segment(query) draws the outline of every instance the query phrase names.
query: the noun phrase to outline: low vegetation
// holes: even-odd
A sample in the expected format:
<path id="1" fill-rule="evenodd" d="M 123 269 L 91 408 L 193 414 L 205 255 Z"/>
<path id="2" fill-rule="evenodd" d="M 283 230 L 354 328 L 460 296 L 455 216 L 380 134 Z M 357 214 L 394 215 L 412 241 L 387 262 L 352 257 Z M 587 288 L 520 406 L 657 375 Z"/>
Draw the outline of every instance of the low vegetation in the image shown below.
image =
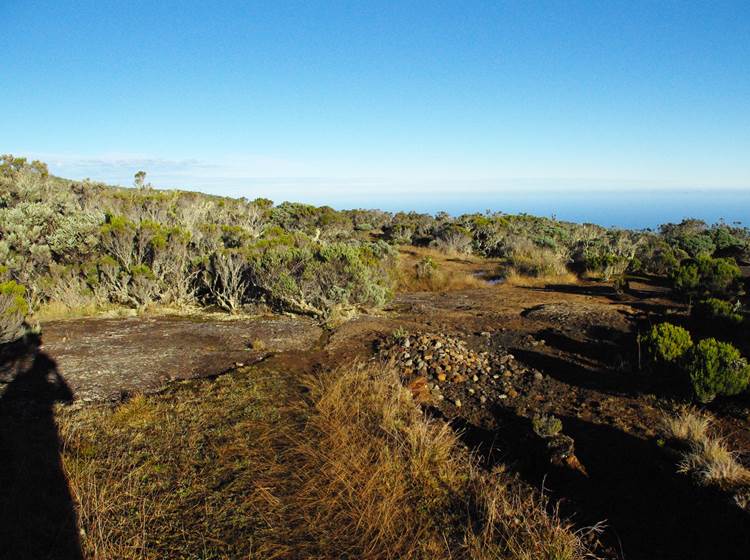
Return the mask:
<path id="1" fill-rule="evenodd" d="M 735 297 L 743 292 L 740 284 L 741 272 L 734 259 L 730 258 L 713 258 L 702 253 L 697 258 L 684 261 L 673 271 L 672 278 L 675 290 L 679 293 L 691 299 L 697 297 L 719 297 L 728 298 Z"/>
<path id="2" fill-rule="evenodd" d="M 676 292 L 691 300 L 712 297 L 729 299 L 742 293 L 738 263 L 750 258 L 750 234 L 747 229 L 719 224 L 710 227 L 696 219 L 662 226 L 659 232 L 638 232 L 569 223 L 526 215 L 495 213 L 454 216 L 368 210 L 337 211 L 332 208 L 285 202 L 278 204 L 266 199 L 230 199 L 189 192 L 156 190 L 147 182 L 145 172 L 136 173 L 133 188 L 112 187 L 88 181 L 74 182 L 51 176 L 44 163 L 8 155 L 0 157 L 0 258 L 8 278 L 25 287 L 27 300 L 34 314 L 91 313 L 120 306 L 136 309 L 158 306 L 174 309 L 210 305 L 235 314 L 249 305 L 263 304 L 276 309 L 310 314 L 325 319 L 340 311 L 379 307 L 391 296 L 395 281 L 403 286 L 423 284 L 424 290 L 445 291 L 469 280 L 427 263 L 414 274 L 393 278 L 394 246 L 431 247 L 437 254 L 454 257 L 478 256 L 506 262 L 506 270 L 499 271 L 519 283 L 570 278 L 572 271 L 622 283 L 623 275 L 635 272 L 671 276 Z"/>
<path id="3" fill-rule="evenodd" d="M 460 448 L 453 431 L 445 424 L 425 418 L 393 370 L 379 366 L 356 366 L 306 379 L 307 399 L 302 402 L 280 374 L 252 371 L 188 385 L 161 396 L 137 397 L 115 409 L 93 408 L 63 413 L 60 423 L 64 439 L 63 462 L 78 504 L 85 554 L 99 558 L 184 557 L 245 557 L 258 558 L 299 557 L 531 559 L 544 558 L 564 560 L 582 558 L 587 553 L 578 536 L 563 522 L 545 511 L 544 503 L 502 471 L 484 474 Z"/>
<path id="4" fill-rule="evenodd" d="M 0 344 L 13 341 L 21 337 L 25 331 L 24 326 L 24 322 L 28 309 L 28 305 L 25 299 L 25 288 L 12 281 L 0 282 Z"/>
<path id="5" fill-rule="evenodd" d="M 599 452 L 608 453 L 612 436 L 636 451 L 662 414 L 632 398 L 624 410 L 619 392 L 664 391 L 679 402 L 745 407 L 750 394 L 744 265 L 750 261 L 750 230 L 688 219 L 653 231 L 630 231 L 501 212 L 457 216 L 363 210 L 342 211 L 296 203 L 224 198 L 189 192 L 155 190 L 139 171 L 131 189 L 51 177 L 44 163 L 4 155 L 0 159 L 0 345 L 20 339 L 39 317 L 67 318 L 79 314 L 212 310 L 219 314 L 286 312 L 311 316 L 332 329 L 356 313 L 382 309 L 397 292 L 405 292 L 410 315 L 399 325 L 396 304 L 367 324 L 364 317 L 353 344 L 336 330 L 324 350 L 346 354 L 346 367 L 321 365 L 320 348 L 310 349 L 291 372 L 278 370 L 291 363 L 251 335 L 243 343 L 267 361 L 217 378 L 170 385 L 159 394 L 135 397 L 113 406 L 60 407 L 55 413 L 62 437 L 62 461 L 76 505 L 84 556 L 94 558 L 439 558 L 572 560 L 591 556 L 578 533 L 533 489 L 488 452 L 486 465 L 465 450 L 458 432 L 417 406 L 429 403 L 431 413 L 484 423 L 477 432 L 499 434 L 505 424 L 538 448 L 521 460 L 542 464 L 559 487 L 608 491 Z M 682 453 L 679 468 L 704 485 L 723 489 L 750 484 L 747 469 L 731 450 L 717 422 L 703 412 L 687 411 L 666 421 L 666 434 Z M 393 359 L 390 366 L 356 363 L 349 353 L 373 350 Z M 446 300 L 445 316 L 429 317 L 430 331 L 406 331 L 434 312 L 424 301 Z M 640 320 L 653 325 L 634 344 L 629 329 Z M 546 289 L 476 290 L 497 282 Z M 372 345 L 375 335 L 388 328 L 397 329 L 380 348 Z M 657 301 L 633 303 L 646 283 Z M 621 484 L 613 492 L 631 493 L 636 486 Z M 599 296 L 617 308 L 586 301 Z M 438 299 L 413 292 L 443 292 Z M 637 463 L 630 472 L 653 472 Z M 601 551 L 612 544 L 591 540 Z M 586 467 L 574 453 L 579 443 Z M 534 330 L 516 329 L 531 320 Z"/>
<path id="6" fill-rule="evenodd" d="M 666 323 L 662 323 L 653 327 L 643 338 L 651 369 L 657 372 L 668 373 L 680 376 L 688 382 L 696 399 L 704 404 L 710 402 L 718 396 L 732 396 L 743 392 L 750 384 L 750 366 L 747 361 L 731 343 L 717 341 L 713 338 L 705 338 L 694 345 L 688 331 L 681 327 Z"/>
<path id="7" fill-rule="evenodd" d="M 700 321 L 707 321 L 717 328 L 730 328 L 739 326 L 743 322 L 744 318 L 742 312 L 742 308 L 738 300 L 733 303 L 729 301 L 723 300 L 716 298 L 708 298 L 694 305 L 692 309 L 692 317 Z"/>
<path id="8" fill-rule="evenodd" d="M 661 323 L 652 327 L 641 340 L 649 361 L 650 368 L 657 373 L 663 369 L 673 371 L 687 351 L 694 345 L 690 333 L 684 328 L 668 323 Z"/>
<path id="9" fill-rule="evenodd" d="M 708 414 L 690 410 L 686 410 L 673 417 L 665 418 L 665 430 L 668 437 L 678 441 L 685 446 L 682 458 L 678 466 L 679 472 L 685 473 L 696 479 L 699 484 L 709 486 L 714 485 L 726 488 L 730 488 L 745 484 L 750 483 L 750 472 L 736 459 L 736 455 L 727 448 L 724 440 L 715 434 L 714 422 Z"/>
<path id="10" fill-rule="evenodd" d="M 397 290 L 403 292 L 444 292 L 458 290 L 485 287 L 489 284 L 481 278 L 478 273 L 457 263 L 449 261 L 445 255 L 433 249 L 415 248 L 409 248 L 401 252 L 397 269 L 395 273 Z"/>
<path id="11" fill-rule="evenodd" d="M 718 396 L 731 396 L 736 395 L 745 390 L 750 382 L 750 366 L 735 347 L 728 343 L 720 342 L 712 338 L 708 338 L 700 341 L 686 352 L 684 369 L 690 380 L 697 399 L 701 402 L 709 402 Z"/>

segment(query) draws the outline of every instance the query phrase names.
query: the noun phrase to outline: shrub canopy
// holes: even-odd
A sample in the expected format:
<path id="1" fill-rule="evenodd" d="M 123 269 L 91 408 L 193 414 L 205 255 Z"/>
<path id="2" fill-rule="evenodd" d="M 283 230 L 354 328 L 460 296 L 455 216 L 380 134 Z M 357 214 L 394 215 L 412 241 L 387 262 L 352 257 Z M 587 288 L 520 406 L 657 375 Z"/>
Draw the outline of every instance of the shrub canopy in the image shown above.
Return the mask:
<path id="1" fill-rule="evenodd" d="M 689 350 L 686 355 L 684 368 L 691 382 L 695 396 L 701 402 L 706 403 L 712 401 L 717 395 L 730 396 L 738 394 L 747 388 L 750 378 L 750 367 L 747 362 L 733 345 L 708 338 L 701 341 Z"/>

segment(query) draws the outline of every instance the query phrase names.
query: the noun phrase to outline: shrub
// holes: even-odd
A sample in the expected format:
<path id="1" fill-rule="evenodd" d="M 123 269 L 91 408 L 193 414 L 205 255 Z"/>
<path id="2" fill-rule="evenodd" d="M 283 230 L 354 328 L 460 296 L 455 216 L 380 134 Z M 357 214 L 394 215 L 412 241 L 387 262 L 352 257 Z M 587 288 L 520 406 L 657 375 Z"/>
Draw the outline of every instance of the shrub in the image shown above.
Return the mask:
<path id="1" fill-rule="evenodd" d="M 509 251 L 511 264 L 515 271 L 523 275 L 535 277 L 541 277 L 562 275 L 567 273 L 566 260 L 560 252 L 553 249 L 536 245 L 529 241 L 524 239 L 514 241 Z"/>
<path id="2" fill-rule="evenodd" d="M 641 340 L 644 344 L 646 354 L 652 368 L 659 368 L 664 367 L 672 371 L 680 360 L 693 345 L 690 333 L 684 328 L 668 323 L 662 323 L 654 326 Z"/>
<path id="3" fill-rule="evenodd" d="M 537 435 L 543 438 L 550 438 L 559 434 L 562 430 L 562 423 L 559 418 L 558 418 L 553 415 L 536 414 L 532 419 L 532 429 Z"/>
<path id="4" fill-rule="evenodd" d="M 434 276 L 438 269 L 437 263 L 429 256 L 424 256 L 415 266 L 415 275 L 417 279 L 428 279 Z"/>
<path id="5" fill-rule="evenodd" d="M 204 273 L 205 284 L 213 302 L 221 308 L 231 313 L 236 313 L 242 305 L 248 288 L 247 274 L 248 266 L 246 256 L 235 251 L 222 251 L 216 253 L 212 256 Z"/>
<path id="6" fill-rule="evenodd" d="M 740 294 L 741 271 L 734 260 L 730 258 L 713 258 L 706 256 L 700 256 L 693 260 L 684 261 L 673 273 L 672 278 L 674 290 L 690 298 L 697 296 L 707 297 L 711 296 L 730 297 Z"/>
<path id="7" fill-rule="evenodd" d="M 471 232 L 464 228 L 450 223 L 448 226 L 443 227 L 431 244 L 437 249 L 446 254 L 471 254 L 473 242 Z"/>
<path id="8" fill-rule="evenodd" d="M 638 247 L 643 239 L 626 231 L 611 230 L 605 234 L 599 234 L 593 239 L 586 238 L 579 240 L 573 252 L 573 259 L 577 266 L 593 273 L 600 274 L 605 281 L 609 281 L 613 277 L 621 275 L 630 267 L 633 262 Z"/>
<path id="9" fill-rule="evenodd" d="M 24 319 L 29 310 L 28 304 L 25 298 L 25 288 L 13 281 L 0 283 L 0 344 L 10 342 L 19 338 L 24 335 Z"/>
<path id="10" fill-rule="evenodd" d="M 747 387 L 750 380 L 750 366 L 733 345 L 708 338 L 701 341 L 686 353 L 684 366 L 685 372 L 689 378 L 696 398 L 701 402 L 706 403 L 711 401 L 717 396 L 731 396 L 740 393 Z"/>
<path id="11" fill-rule="evenodd" d="M 368 243 L 356 244 L 338 242 L 326 244 L 309 244 L 299 247 L 279 245 L 265 246 L 251 254 L 248 264 L 249 287 L 269 303 L 285 310 L 327 318 L 335 308 L 370 308 L 382 306 L 392 295 L 391 279 L 388 273 L 393 256 L 391 248 L 383 243 Z"/>
<path id="12" fill-rule="evenodd" d="M 662 235 L 669 244 L 680 249 L 692 257 L 707 256 L 711 256 L 716 248 L 710 231 L 706 223 L 701 220 L 693 219 L 686 219 L 678 224 L 665 224 L 660 227 Z"/>
<path id="13" fill-rule="evenodd" d="M 139 265 L 132 268 L 130 272 L 131 277 L 130 286 L 130 294 L 137 306 L 145 306 L 151 303 L 156 295 L 157 287 L 154 274 L 150 268 L 146 265 Z"/>
<path id="14" fill-rule="evenodd" d="M 671 246 L 662 239 L 652 236 L 647 236 L 642 243 L 638 246 L 635 257 L 638 264 L 632 268 L 640 272 L 659 275 L 670 275 L 679 265 L 681 260 L 690 256 L 678 247 Z"/>
<path id="15" fill-rule="evenodd" d="M 714 298 L 708 298 L 700 302 L 693 307 L 692 312 L 693 317 L 700 320 L 705 320 L 713 322 L 721 326 L 735 326 L 741 324 L 743 320 L 743 316 L 739 305 L 735 305 L 727 301 Z"/>

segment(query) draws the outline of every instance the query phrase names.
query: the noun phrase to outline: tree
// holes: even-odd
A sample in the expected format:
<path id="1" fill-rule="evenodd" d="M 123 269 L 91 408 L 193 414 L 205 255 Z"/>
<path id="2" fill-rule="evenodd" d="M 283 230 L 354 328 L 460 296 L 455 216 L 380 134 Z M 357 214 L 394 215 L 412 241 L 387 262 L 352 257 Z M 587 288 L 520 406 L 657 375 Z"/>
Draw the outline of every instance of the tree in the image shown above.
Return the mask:
<path id="1" fill-rule="evenodd" d="M 134 174 L 134 186 L 137 188 L 142 190 L 151 188 L 150 183 L 145 183 L 146 176 L 146 172 L 142 170 L 139 171 Z"/>

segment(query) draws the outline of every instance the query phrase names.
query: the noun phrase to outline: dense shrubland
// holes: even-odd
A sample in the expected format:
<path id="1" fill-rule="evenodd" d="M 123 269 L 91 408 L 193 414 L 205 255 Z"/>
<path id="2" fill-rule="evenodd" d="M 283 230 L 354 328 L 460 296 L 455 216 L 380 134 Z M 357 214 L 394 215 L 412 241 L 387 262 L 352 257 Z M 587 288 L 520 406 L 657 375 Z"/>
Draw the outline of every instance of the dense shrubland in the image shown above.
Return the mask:
<path id="1" fill-rule="evenodd" d="M 124 306 L 140 308 L 156 303 L 169 306 L 213 305 L 234 313 L 247 304 L 263 302 L 272 307 L 327 318 L 336 308 L 380 306 L 388 299 L 392 283 L 388 272 L 395 254 L 390 245 L 356 233 L 381 224 L 383 213 L 362 211 L 347 213 L 288 202 L 274 207 L 270 200 L 236 200 L 178 191 L 155 191 L 145 181 L 145 174 L 138 174 L 134 189 L 114 188 L 90 182 L 74 183 L 50 177 L 44 164 L 5 155 L 0 166 L 0 262 L 4 263 L 4 276 L 25 288 L 25 299 L 34 311 L 52 304 L 70 310 Z"/>
<path id="2" fill-rule="evenodd" d="M 659 232 L 608 229 L 590 224 L 574 224 L 535 216 L 491 213 L 452 217 L 447 214 L 389 213 L 376 210 L 335 211 L 331 208 L 286 202 L 276 205 L 268 199 L 231 199 L 190 192 L 154 190 L 143 173 L 137 173 L 133 188 L 117 188 L 87 181 L 73 182 L 51 176 L 43 163 L 3 155 L 0 159 L 0 260 L 3 282 L 12 281 L 25 288 L 23 297 L 33 312 L 55 308 L 65 313 L 125 306 L 139 309 L 156 304 L 171 307 L 212 306 L 236 313 L 249 304 L 263 303 L 274 308 L 327 318 L 339 310 L 376 307 L 386 302 L 399 278 L 395 271 L 396 245 L 422 246 L 452 256 L 471 255 L 500 259 L 512 274 L 543 278 L 578 272 L 606 280 L 623 278 L 626 273 L 654 274 L 670 278 L 677 293 L 691 300 L 719 298 L 735 306 L 743 290 L 737 263 L 750 259 L 750 234 L 747 229 L 720 224 L 709 226 L 695 219 L 663 226 Z M 440 281 L 440 273 L 423 266 L 416 283 L 433 278 L 436 286 L 449 283 Z"/>

